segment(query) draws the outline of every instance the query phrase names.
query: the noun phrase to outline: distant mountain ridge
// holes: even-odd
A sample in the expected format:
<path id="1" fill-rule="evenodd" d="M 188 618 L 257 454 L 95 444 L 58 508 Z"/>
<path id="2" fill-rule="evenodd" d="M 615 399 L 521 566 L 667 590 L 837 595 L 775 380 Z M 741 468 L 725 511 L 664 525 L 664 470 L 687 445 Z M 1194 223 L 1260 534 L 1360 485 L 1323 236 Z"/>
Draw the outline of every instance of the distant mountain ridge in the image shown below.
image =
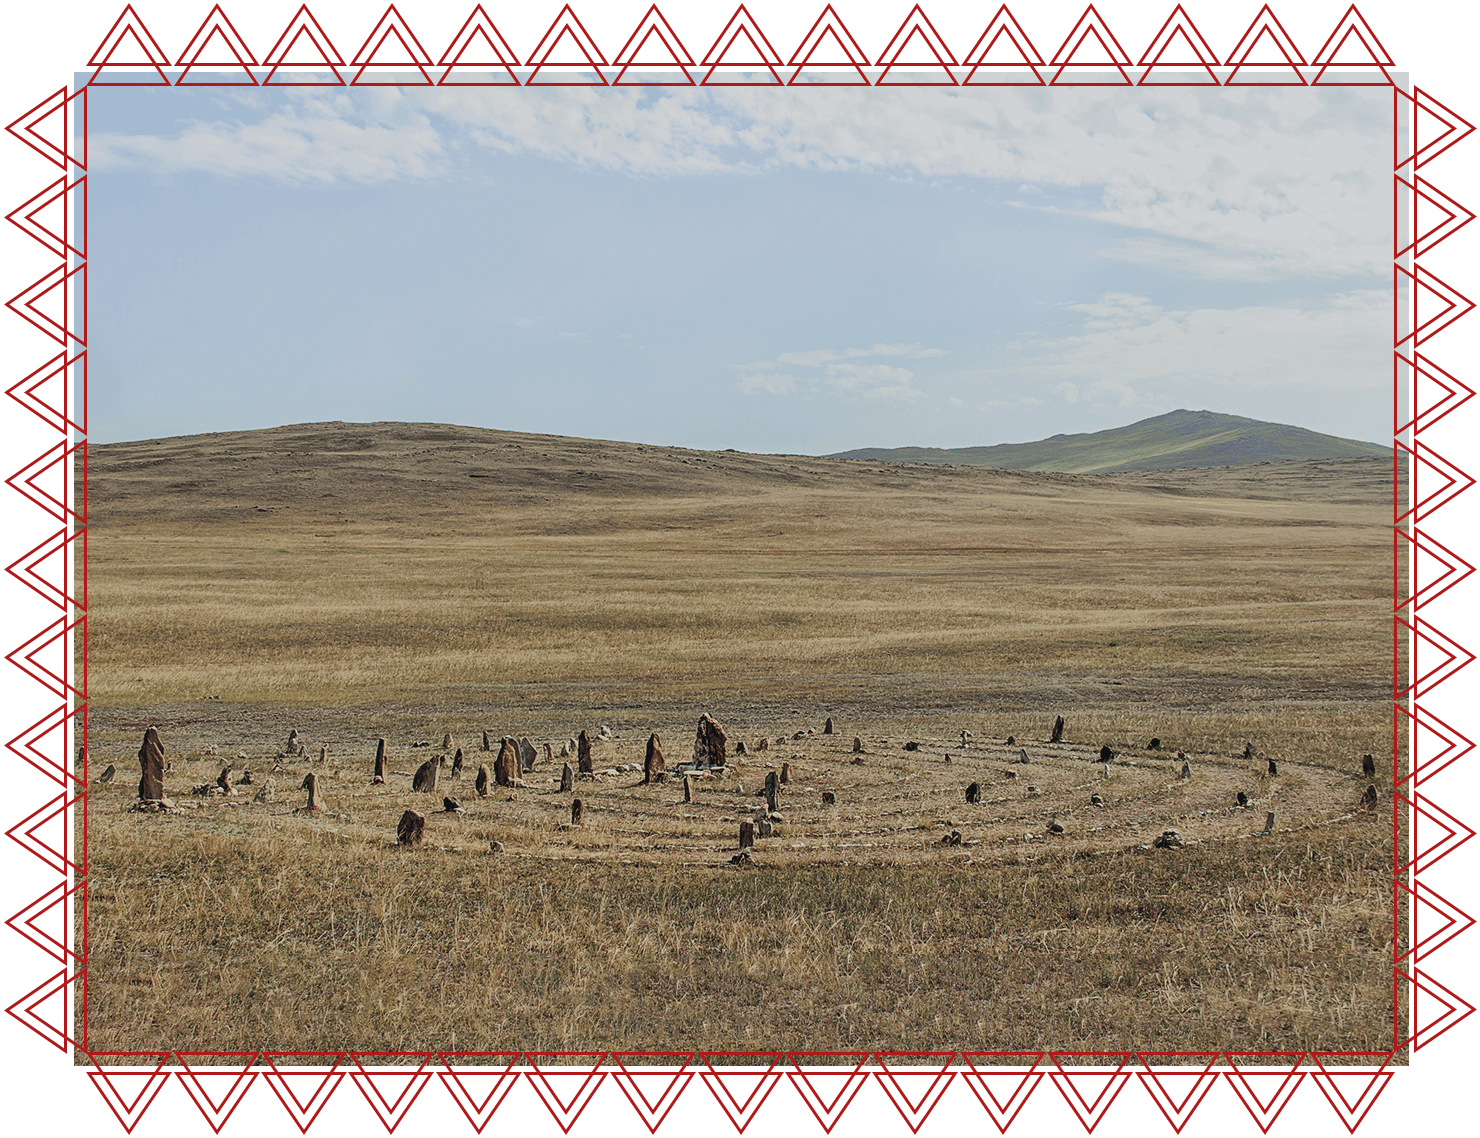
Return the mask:
<path id="1" fill-rule="evenodd" d="M 987 466 L 1012 470 L 1072 473 L 1107 473 L 1221 466 L 1277 461 L 1387 456 L 1391 449 L 1376 444 L 1332 436 L 1297 427 L 1215 412 L 1180 409 L 1122 427 L 1091 433 L 1055 436 L 1034 442 L 948 449 L 919 447 L 861 448 L 826 456 L 837 458 Z"/>

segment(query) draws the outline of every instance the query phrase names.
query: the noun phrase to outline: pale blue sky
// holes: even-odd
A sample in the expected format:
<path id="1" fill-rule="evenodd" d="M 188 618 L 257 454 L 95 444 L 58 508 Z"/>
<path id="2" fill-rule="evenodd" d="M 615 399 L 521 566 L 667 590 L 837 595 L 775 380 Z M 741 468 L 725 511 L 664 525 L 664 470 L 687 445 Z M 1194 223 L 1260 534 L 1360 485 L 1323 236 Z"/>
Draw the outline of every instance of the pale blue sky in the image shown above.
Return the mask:
<path id="1" fill-rule="evenodd" d="M 1388 113 L 1385 96 L 1359 90 L 1210 92 L 809 91 L 188 92 L 97 90 L 90 103 L 90 437 L 99 442 L 330 419 L 430 421 L 702 447 L 820 454 L 860 446 L 981 445 L 1112 427 L 1180 407 L 1207 408 L 1378 441 L 1391 431 L 1386 266 Z"/>

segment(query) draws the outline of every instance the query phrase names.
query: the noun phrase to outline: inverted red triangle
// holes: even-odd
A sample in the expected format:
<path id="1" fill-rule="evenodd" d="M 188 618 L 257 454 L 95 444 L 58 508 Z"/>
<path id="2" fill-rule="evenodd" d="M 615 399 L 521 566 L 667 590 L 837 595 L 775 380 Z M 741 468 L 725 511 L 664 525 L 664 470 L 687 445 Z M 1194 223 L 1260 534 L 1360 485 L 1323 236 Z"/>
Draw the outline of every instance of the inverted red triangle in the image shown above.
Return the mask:
<path id="1" fill-rule="evenodd" d="M 264 1072 L 264 1077 L 300 1131 L 305 1134 L 345 1077 L 344 1073 L 338 1070 L 344 1056 L 340 1053 L 263 1052 L 263 1058 L 271 1068 L 271 1072 Z M 293 1059 L 301 1061 L 333 1060 L 327 1071 L 310 1071 L 292 1068 L 279 1069 L 277 1059 Z"/>
<path id="2" fill-rule="evenodd" d="M 655 1133 L 694 1077 L 694 1073 L 686 1070 L 692 1055 L 675 1056 L 685 1061 L 678 1070 L 648 1070 L 641 1067 L 633 1069 L 623 1065 L 617 1053 L 613 1054 L 620 1070 L 610 1073 L 651 1134 Z M 630 1057 L 638 1053 L 621 1053 Z"/>
<path id="3" fill-rule="evenodd" d="M 874 1072 L 875 1078 L 912 1132 L 917 1134 L 955 1077 L 949 1067 L 955 1058 L 954 1053 L 944 1053 L 932 1056 L 909 1052 L 907 1057 L 944 1059 L 939 1069 L 931 1066 L 921 1069 L 913 1065 L 889 1067 L 888 1059 L 906 1057 L 906 1053 L 879 1053 L 880 1070 Z"/>
<path id="4" fill-rule="evenodd" d="M 481 1133 L 519 1078 L 519 1073 L 513 1069 L 522 1052 L 470 1052 L 454 1053 L 442 1052 L 437 1056 L 447 1070 L 438 1076 L 477 1133 Z M 490 1069 L 469 1069 L 475 1067 Z"/>
<path id="5" fill-rule="evenodd" d="M 177 1056 L 183 1069 L 175 1074 L 191 1099 L 215 1132 L 219 1133 L 257 1077 L 257 1072 L 253 1070 L 258 1053 L 236 1052 L 178 1052 Z M 213 1065 L 196 1070 L 190 1067 L 189 1060 L 198 1056 L 215 1058 L 232 1057 L 243 1061 L 241 1066 L 223 1069 Z"/>
<path id="6" fill-rule="evenodd" d="M 71 946 L 69 932 L 70 925 L 67 899 L 80 890 L 85 890 L 86 882 L 81 880 L 69 888 L 65 883 L 57 885 L 7 920 L 8 926 L 64 965 L 81 959 Z"/>
<path id="7" fill-rule="evenodd" d="M 708 1070 L 701 1075 L 704 1083 L 739 1132 L 743 1132 L 782 1076 L 774 1069 L 784 1060 L 781 1052 L 751 1053 L 724 1053 L 702 1052 L 701 1058 Z M 715 1060 L 756 1060 L 755 1064 L 746 1064 L 742 1070 L 720 1071 L 715 1064 Z M 748 1085 L 749 1089 L 743 1100 L 738 1097 L 737 1090 Z M 735 1066 L 731 1062 L 724 1066 Z"/>
<path id="8" fill-rule="evenodd" d="M 1298 1070 L 1299 1062 L 1303 1055 L 1298 1057 L 1295 1064 L 1287 1070 L 1270 1071 L 1259 1069 L 1245 1071 L 1238 1068 L 1231 1053 L 1228 1060 L 1233 1069 L 1224 1074 L 1238 1097 L 1262 1131 L 1266 1134 L 1306 1076 Z M 1265 1088 L 1264 1096 L 1255 1091 L 1254 1082 Z"/>
<path id="9" fill-rule="evenodd" d="M 606 1052 L 562 1052 L 552 1054 L 557 1058 L 572 1059 L 581 1058 L 594 1060 L 589 1068 L 566 1069 L 562 1066 L 542 1068 L 536 1061 L 546 1053 L 528 1053 L 527 1058 L 530 1069 L 525 1073 L 536 1093 L 563 1131 L 568 1133 L 606 1076 L 600 1069 Z M 574 1087 L 567 1098 L 557 1091 L 551 1080 L 561 1080 L 567 1088 Z"/>
<path id="10" fill-rule="evenodd" d="M 91 1055 L 95 1070 L 88 1072 L 89 1077 L 127 1133 L 132 1131 L 169 1079 L 169 1072 L 162 1070 L 170 1052 L 151 1052 L 130 1056 L 147 1060 L 158 1056 L 158 1062 L 152 1072 L 111 1071 L 98 1063 L 96 1055 Z"/>
<path id="11" fill-rule="evenodd" d="M 1311 1074 L 1313 1079 L 1349 1131 L 1354 1133 L 1394 1074 L 1386 1069 L 1390 1055 L 1372 1055 L 1378 1070 L 1352 1070 L 1341 1067 L 1333 1069 L 1322 1063 L 1322 1055 L 1335 1055 L 1339 1053 L 1313 1052 L 1312 1056 L 1319 1070 Z M 1348 1058 L 1356 1057 L 1348 1054 L 1339 1057 Z"/>

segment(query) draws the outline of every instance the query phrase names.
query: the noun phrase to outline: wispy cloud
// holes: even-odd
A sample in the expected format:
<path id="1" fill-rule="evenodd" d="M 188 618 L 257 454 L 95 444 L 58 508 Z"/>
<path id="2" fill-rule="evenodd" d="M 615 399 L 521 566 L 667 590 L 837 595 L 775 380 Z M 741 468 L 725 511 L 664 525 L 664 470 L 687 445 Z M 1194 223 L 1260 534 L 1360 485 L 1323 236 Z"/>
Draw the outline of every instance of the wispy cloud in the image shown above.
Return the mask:
<path id="1" fill-rule="evenodd" d="M 867 348 L 819 349 L 782 353 L 773 360 L 743 365 L 744 374 L 739 389 L 750 394 L 786 395 L 801 391 L 813 392 L 825 390 L 876 400 L 895 399 L 910 402 L 922 397 L 924 393 L 914 387 L 914 374 L 910 369 L 881 363 L 869 364 L 848 362 L 871 357 L 931 358 L 947 355 L 946 350 L 917 344 L 878 344 Z M 800 375 L 778 369 L 783 367 L 807 369 Z"/>

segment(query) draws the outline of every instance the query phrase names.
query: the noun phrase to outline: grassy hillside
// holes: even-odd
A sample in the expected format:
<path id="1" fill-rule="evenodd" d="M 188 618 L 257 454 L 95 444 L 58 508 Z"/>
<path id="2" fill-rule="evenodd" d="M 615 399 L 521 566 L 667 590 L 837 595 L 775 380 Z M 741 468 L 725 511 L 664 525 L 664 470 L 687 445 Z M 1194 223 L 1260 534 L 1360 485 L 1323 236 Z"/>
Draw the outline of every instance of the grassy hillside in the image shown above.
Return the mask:
<path id="1" fill-rule="evenodd" d="M 1119 428 L 1086 434 L 1060 435 L 1029 443 L 947 449 L 918 447 L 857 449 L 830 456 L 840 458 L 987 466 L 1013 470 L 1103 473 L 1223 466 L 1272 461 L 1298 461 L 1385 456 L 1389 449 L 1375 444 L 1335 437 L 1292 426 L 1207 411 L 1178 410 Z"/>

